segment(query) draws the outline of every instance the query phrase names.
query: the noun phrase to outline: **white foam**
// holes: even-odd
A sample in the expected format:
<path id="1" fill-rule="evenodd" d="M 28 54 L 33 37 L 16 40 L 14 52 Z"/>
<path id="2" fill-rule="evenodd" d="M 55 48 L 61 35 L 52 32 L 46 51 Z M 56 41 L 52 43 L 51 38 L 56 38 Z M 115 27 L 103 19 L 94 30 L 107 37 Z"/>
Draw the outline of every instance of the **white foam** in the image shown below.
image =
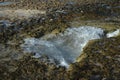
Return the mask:
<path id="1" fill-rule="evenodd" d="M 64 66 L 68 68 L 69 66 L 69 65 L 65 60 L 63 57 L 60 61 L 60 65 L 59 63 L 60 66 Z"/>
<path id="2" fill-rule="evenodd" d="M 48 37 L 48 39 L 48 41 L 46 36 L 45 38 L 47 39 L 42 38 L 38 39 L 34 38 L 29 38 L 25 39 L 25 43 L 20 46 L 24 49 L 24 51 L 37 53 L 41 55 L 45 54 L 46 55 L 50 58 L 56 59 L 59 63 L 58 65 L 64 66 L 68 67 L 69 64 L 75 62 L 76 59 L 80 54 L 83 49 L 83 47 L 87 44 L 89 40 L 96 39 L 100 39 L 101 37 L 104 33 L 104 32 L 101 28 L 97 28 L 89 26 L 82 26 L 84 27 L 75 28 L 71 28 L 65 29 L 67 30 L 63 33 L 61 33 L 57 36 Z"/>
<path id="3" fill-rule="evenodd" d="M 118 36 L 120 33 L 120 29 L 117 29 L 116 31 L 108 33 L 107 36 L 107 38 Z"/>

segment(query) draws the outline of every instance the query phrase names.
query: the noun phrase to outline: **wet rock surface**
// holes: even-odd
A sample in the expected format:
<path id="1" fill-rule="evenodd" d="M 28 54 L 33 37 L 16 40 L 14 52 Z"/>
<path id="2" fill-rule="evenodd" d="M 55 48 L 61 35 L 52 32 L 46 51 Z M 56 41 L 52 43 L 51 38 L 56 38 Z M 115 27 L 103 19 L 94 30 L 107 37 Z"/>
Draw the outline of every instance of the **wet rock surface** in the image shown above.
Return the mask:
<path id="1" fill-rule="evenodd" d="M 119 80 L 120 70 L 119 72 L 120 64 L 120 36 L 108 38 L 106 38 L 94 41 L 90 41 L 89 43 L 84 49 L 83 53 L 78 57 L 77 62 L 71 64 L 69 68 L 67 69 L 64 67 L 57 66 L 49 61 L 49 58 L 46 56 L 41 57 L 37 59 L 33 57 L 34 56 L 29 54 L 24 53 L 20 47 L 20 45 L 24 42 L 23 39 L 25 38 L 32 37 L 39 38 L 44 35 L 51 33 L 57 34 L 64 31 L 65 29 L 74 25 L 74 26 L 87 25 L 99 27 L 103 28 L 106 32 L 113 31 L 120 28 L 120 10 L 119 6 L 120 2 L 119 0 L 110 0 L 112 1 L 106 0 L 102 1 L 100 0 L 78 1 L 81 3 L 77 4 L 72 2 L 61 3 L 61 4 L 57 2 L 53 4 L 54 0 L 48 4 L 45 3 L 48 3 L 42 0 L 37 5 L 38 0 L 33 1 L 29 0 L 25 0 L 21 1 L 19 0 L 15 0 L 15 4 L 0 5 L 0 10 L 4 9 L 7 10 L 14 10 L 23 9 L 28 10 L 26 9 L 35 10 L 45 10 L 47 14 L 36 14 L 38 15 L 32 17 L 19 19 L 20 18 L 14 17 L 10 18 L 6 16 L 2 17 L 0 17 L 0 80 L 54 80 Z M 4 0 L 7 1 L 14 1 L 12 0 Z M 44 4 L 40 6 L 39 7 L 40 4 Z"/>
<path id="2" fill-rule="evenodd" d="M 92 40 L 89 44 L 89 46 L 87 46 L 84 50 L 83 55 L 79 56 L 81 57 L 84 56 L 82 60 L 79 60 L 79 57 L 78 59 L 78 63 L 75 63 L 79 66 L 81 63 L 83 67 L 84 65 L 84 69 L 85 67 L 89 70 L 84 70 L 87 71 L 85 74 L 83 73 L 86 77 L 88 75 L 89 79 L 90 77 L 91 79 L 92 80 L 97 77 L 95 76 L 99 77 L 98 76 L 100 77 L 98 79 L 94 79 L 97 80 L 101 80 L 102 77 L 102 79 L 104 78 L 108 80 L 119 80 L 120 78 L 118 75 L 120 74 L 119 71 L 120 73 L 119 69 L 120 65 L 119 62 L 120 64 L 119 60 L 120 48 L 119 49 L 120 41 L 119 43 L 120 37 L 115 37 L 117 38 L 113 38 L 98 40 L 94 42 L 94 40 L 92 43 Z M 81 72 L 77 74 L 79 74 L 83 72 Z M 88 74 L 86 74 L 87 72 Z"/>
<path id="3" fill-rule="evenodd" d="M 18 79 L 18 80 L 25 79 L 32 79 L 45 80 L 43 79 L 50 80 L 82 80 L 80 79 L 87 80 L 100 80 L 104 79 L 109 80 L 118 80 L 120 79 L 119 74 L 120 60 L 120 41 L 119 43 L 120 37 L 115 37 L 117 38 L 101 39 L 103 40 L 91 41 L 88 47 L 87 45 L 83 53 L 80 57 L 80 58 L 82 57 L 81 61 L 78 57 L 78 61 L 75 63 L 71 64 L 69 68 L 67 70 L 63 67 L 56 67 L 54 64 L 46 63 L 42 59 L 43 58 L 38 59 L 36 59 L 32 57 L 29 55 L 22 58 L 18 60 L 12 60 L 1 62 L 0 63 L 1 70 L 0 71 L 1 75 L 0 79 L 5 79 L 3 80 L 11 79 L 9 80 Z M 47 60 L 48 58 L 44 56 L 43 59 L 45 59 Z M 113 42 L 114 40 L 114 44 Z"/>

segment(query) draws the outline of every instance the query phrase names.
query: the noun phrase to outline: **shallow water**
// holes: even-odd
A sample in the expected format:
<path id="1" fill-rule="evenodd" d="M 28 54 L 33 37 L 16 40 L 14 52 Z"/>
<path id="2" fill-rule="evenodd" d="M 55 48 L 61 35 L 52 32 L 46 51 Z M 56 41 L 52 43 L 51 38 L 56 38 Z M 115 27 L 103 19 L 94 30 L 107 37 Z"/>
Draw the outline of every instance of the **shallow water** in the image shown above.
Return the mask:
<path id="1" fill-rule="evenodd" d="M 118 30 L 108 33 L 107 32 L 107 36 L 106 34 L 107 38 L 118 36 L 120 33 L 120 29 L 116 29 Z"/>
<path id="2" fill-rule="evenodd" d="M 43 37 L 38 39 L 39 38 L 28 38 L 24 39 L 25 43 L 20 46 L 24 49 L 25 52 L 32 52 L 37 54 L 33 57 L 39 58 L 37 57 L 40 57 L 40 55 L 47 55 L 49 58 L 54 60 L 54 59 L 58 61 L 57 65 L 58 64 L 59 65 L 68 67 L 70 63 L 72 63 L 76 61 L 76 58 L 80 56 L 80 54 L 85 46 L 88 42 L 90 40 L 96 39 L 100 39 L 104 34 L 104 32 L 101 28 L 97 28 L 89 26 L 80 26 L 82 27 L 74 28 L 70 28 L 66 29 L 64 33 L 60 33 L 59 35 L 55 36 L 47 35 Z"/>
<path id="3" fill-rule="evenodd" d="M 16 2 L 0 2 L 0 6 L 4 6 L 13 4 L 14 3 Z"/>

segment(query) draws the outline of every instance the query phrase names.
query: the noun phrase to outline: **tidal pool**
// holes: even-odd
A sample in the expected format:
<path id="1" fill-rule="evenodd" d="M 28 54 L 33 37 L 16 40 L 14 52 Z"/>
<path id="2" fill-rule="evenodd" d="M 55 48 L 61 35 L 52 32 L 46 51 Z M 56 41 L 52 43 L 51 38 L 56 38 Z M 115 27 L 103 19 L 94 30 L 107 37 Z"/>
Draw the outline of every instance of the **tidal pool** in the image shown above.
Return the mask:
<path id="1" fill-rule="evenodd" d="M 89 40 L 98 39 L 102 38 L 104 35 L 104 31 L 103 29 L 89 26 L 79 26 L 81 27 L 73 28 L 69 28 L 64 31 L 64 33 L 60 33 L 56 36 L 51 36 L 50 34 L 45 36 L 41 38 L 28 38 L 24 39 L 24 44 L 21 45 L 21 46 L 24 50 L 26 52 L 35 53 L 35 56 L 33 56 L 37 58 L 40 57 L 42 55 L 47 55 L 50 59 L 55 60 L 57 60 L 58 63 L 55 64 L 63 66 L 68 67 L 70 63 L 74 63 L 75 62 L 77 57 L 79 57 L 83 49 L 88 42 Z"/>

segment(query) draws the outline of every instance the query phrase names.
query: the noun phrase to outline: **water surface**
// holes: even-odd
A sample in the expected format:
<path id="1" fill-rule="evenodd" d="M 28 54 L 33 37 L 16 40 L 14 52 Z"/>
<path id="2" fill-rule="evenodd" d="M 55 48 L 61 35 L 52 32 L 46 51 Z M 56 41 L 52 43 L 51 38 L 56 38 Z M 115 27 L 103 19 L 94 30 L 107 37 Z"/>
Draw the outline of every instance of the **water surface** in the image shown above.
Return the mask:
<path id="1" fill-rule="evenodd" d="M 4 6 L 14 4 L 16 2 L 0 2 L 0 6 Z"/>
<path id="2" fill-rule="evenodd" d="M 104 32 L 101 28 L 97 28 L 89 26 L 81 26 L 83 27 L 73 28 L 69 28 L 64 31 L 64 33 L 60 33 L 59 35 L 55 36 L 51 36 L 50 34 L 41 38 L 28 38 L 24 39 L 25 43 L 20 46 L 25 50 L 23 51 L 29 52 L 33 52 L 37 54 L 36 56 L 38 59 L 38 56 L 43 55 L 47 55 L 50 59 L 54 59 L 58 61 L 57 65 L 58 64 L 59 65 L 68 67 L 70 63 L 72 63 L 76 61 L 76 58 L 80 56 L 80 54 L 85 46 L 88 42 L 90 40 L 96 39 L 100 39 L 104 34 Z"/>

